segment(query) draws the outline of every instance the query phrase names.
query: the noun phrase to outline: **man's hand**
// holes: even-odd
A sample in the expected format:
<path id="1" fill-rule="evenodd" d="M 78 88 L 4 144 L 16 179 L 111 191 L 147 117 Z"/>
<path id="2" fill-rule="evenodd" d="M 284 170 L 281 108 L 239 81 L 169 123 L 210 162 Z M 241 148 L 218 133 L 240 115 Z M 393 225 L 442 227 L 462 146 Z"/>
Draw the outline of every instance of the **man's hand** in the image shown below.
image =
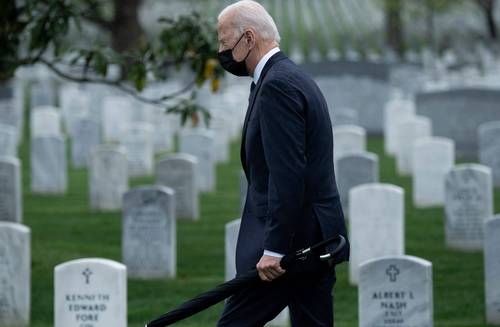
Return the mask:
<path id="1" fill-rule="evenodd" d="M 258 271 L 260 279 L 264 281 L 270 282 L 285 273 L 285 270 L 282 269 L 280 265 L 281 258 L 271 256 L 263 255 L 260 260 L 257 264 L 256 267 Z"/>

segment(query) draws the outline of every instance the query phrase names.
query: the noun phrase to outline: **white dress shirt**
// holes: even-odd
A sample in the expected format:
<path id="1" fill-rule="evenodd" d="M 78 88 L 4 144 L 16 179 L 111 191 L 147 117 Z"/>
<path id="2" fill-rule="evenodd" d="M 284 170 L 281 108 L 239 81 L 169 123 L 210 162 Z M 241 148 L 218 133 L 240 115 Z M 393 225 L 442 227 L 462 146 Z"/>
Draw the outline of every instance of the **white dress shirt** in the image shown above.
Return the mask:
<path id="1" fill-rule="evenodd" d="M 254 71 L 253 77 L 253 81 L 256 85 L 257 84 L 261 75 L 263 69 L 270 58 L 275 54 L 280 51 L 279 47 L 275 47 L 266 53 L 261 59 L 258 63 Z M 280 258 L 284 256 L 283 254 L 282 254 L 267 250 L 264 250 L 264 255 L 275 257 L 279 257 Z"/>
<path id="2" fill-rule="evenodd" d="M 254 83 L 257 84 L 258 82 L 263 69 L 270 58 L 275 54 L 280 51 L 279 47 L 275 47 L 266 53 L 261 59 L 258 63 L 254 71 L 253 78 Z"/>

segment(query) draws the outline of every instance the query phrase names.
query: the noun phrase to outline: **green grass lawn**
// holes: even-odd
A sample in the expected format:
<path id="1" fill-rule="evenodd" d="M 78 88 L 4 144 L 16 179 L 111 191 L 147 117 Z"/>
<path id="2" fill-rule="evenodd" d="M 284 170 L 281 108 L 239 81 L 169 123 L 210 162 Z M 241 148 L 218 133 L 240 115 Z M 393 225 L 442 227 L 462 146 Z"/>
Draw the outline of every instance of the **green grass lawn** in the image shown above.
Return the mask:
<path id="1" fill-rule="evenodd" d="M 92 212 L 88 207 L 87 170 L 69 170 L 69 189 L 65 196 L 43 196 L 30 194 L 29 187 L 30 176 L 29 149 L 25 141 L 21 148 L 20 155 L 23 163 L 24 223 L 32 229 L 32 327 L 53 327 L 53 270 L 56 265 L 69 260 L 88 257 L 99 257 L 121 261 L 121 212 L 105 213 Z M 224 224 L 239 216 L 239 142 L 234 142 L 231 148 L 231 162 L 217 167 L 217 192 L 201 195 L 201 218 L 198 222 L 178 221 L 178 277 L 174 280 L 161 279 L 145 281 L 139 280 L 128 280 L 128 314 L 129 326 L 144 326 L 145 322 L 170 309 L 198 293 L 223 281 L 224 267 Z M 369 139 L 369 150 L 380 155 L 381 181 L 404 187 L 406 194 L 406 253 L 432 261 L 433 265 L 435 326 L 484 326 L 483 262 L 481 253 L 465 253 L 444 249 L 443 208 L 418 210 L 411 205 L 411 178 L 400 178 L 395 173 L 394 160 L 383 155 L 383 143 L 381 139 Z M 357 326 L 357 289 L 348 285 L 347 264 L 338 268 L 338 282 L 335 288 L 335 304 L 336 326 Z M 178 326 L 214 326 L 222 306 L 220 305 L 182 322 Z M 152 183 L 153 177 L 132 181 L 131 185 L 142 185 Z M 495 193 L 497 208 L 500 203 L 499 191 Z"/>

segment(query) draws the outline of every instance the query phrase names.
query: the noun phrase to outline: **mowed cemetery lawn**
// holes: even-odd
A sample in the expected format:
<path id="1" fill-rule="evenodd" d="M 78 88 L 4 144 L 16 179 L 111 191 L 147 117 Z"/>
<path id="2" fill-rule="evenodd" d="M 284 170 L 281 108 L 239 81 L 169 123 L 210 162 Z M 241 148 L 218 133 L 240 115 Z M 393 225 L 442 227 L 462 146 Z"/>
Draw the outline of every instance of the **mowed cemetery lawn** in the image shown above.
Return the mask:
<path id="1" fill-rule="evenodd" d="M 24 223 L 32 229 L 32 327 L 53 327 L 53 270 L 55 266 L 66 261 L 80 258 L 99 257 L 121 261 L 121 212 L 102 213 L 89 210 L 87 170 L 68 169 L 69 189 L 65 196 L 41 196 L 30 193 L 29 135 L 26 135 L 20 150 L 23 174 Z M 234 141 L 231 147 L 231 162 L 217 166 L 217 192 L 201 195 L 201 217 L 199 221 L 178 221 L 177 230 L 177 278 L 173 280 L 162 279 L 152 280 L 128 280 L 128 326 L 139 326 L 197 294 L 223 281 L 224 269 L 224 224 L 239 217 L 240 198 L 239 183 L 240 162 L 239 157 L 239 141 Z M 483 259 L 481 253 L 466 253 L 445 249 L 444 242 L 443 209 L 415 209 L 412 204 L 411 178 L 396 175 L 394 159 L 383 155 L 383 139 L 370 137 L 367 150 L 379 154 L 381 171 L 381 182 L 394 184 L 404 187 L 406 199 L 406 253 L 430 260 L 433 265 L 435 326 L 486 326 L 484 316 L 484 292 Z M 335 290 L 335 316 L 336 326 L 357 326 L 357 289 L 348 283 L 347 263 L 338 267 L 338 280 Z M 177 326 L 214 326 L 223 305 L 218 305 L 182 322 Z M 131 180 L 131 187 L 154 183 L 154 177 Z M 496 190 L 495 198 L 496 208 L 500 208 L 500 191 Z"/>

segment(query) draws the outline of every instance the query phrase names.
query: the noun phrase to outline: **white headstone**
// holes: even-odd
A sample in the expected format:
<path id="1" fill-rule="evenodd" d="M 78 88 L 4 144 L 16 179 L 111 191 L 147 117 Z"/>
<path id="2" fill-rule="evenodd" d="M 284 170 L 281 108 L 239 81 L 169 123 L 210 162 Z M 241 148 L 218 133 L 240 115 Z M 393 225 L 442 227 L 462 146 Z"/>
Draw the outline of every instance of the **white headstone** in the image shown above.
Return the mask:
<path id="1" fill-rule="evenodd" d="M 153 175 L 154 165 L 154 151 L 153 128 L 152 124 L 144 123 L 130 123 L 124 130 L 121 143 L 122 143 L 127 152 L 128 166 L 128 172 L 130 177 L 145 176 Z"/>
<path id="2" fill-rule="evenodd" d="M 80 119 L 84 117 L 89 117 L 90 111 L 89 109 L 90 105 L 90 95 L 82 88 L 76 85 L 70 84 L 71 85 L 66 85 L 60 88 L 59 95 L 60 93 L 60 101 L 62 116 L 65 126 L 66 130 L 69 135 L 74 135 L 74 124 Z M 98 121 L 97 117 L 92 117 L 93 120 Z"/>
<path id="3" fill-rule="evenodd" d="M 495 186 L 500 186 L 500 121 L 493 121 L 495 122 L 490 122 L 480 125 L 478 132 L 479 144 L 479 155 L 480 163 L 491 168 L 493 176 L 493 181 Z"/>
<path id="4" fill-rule="evenodd" d="M 62 136 L 61 125 L 61 119 L 59 111 L 56 107 L 47 106 L 43 106 L 34 108 L 31 113 L 31 126 L 30 124 L 32 138 L 43 136 Z"/>
<path id="5" fill-rule="evenodd" d="M 8 156 L 17 157 L 17 132 L 15 127 L 8 125 L 0 123 L 0 156 Z"/>
<path id="6" fill-rule="evenodd" d="M 197 220 L 199 217 L 199 195 L 196 178 L 198 161 L 197 158 L 191 155 L 179 153 L 179 154 L 168 155 L 158 162 L 156 170 L 157 178 L 155 183 L 171 188 L 175 193 L 175 199 L 176 215 L 177 219 L 186 219 Z"/>
<path id="7" fill-rule="evenodd" d="M 433 291 L 432 268 L 431 262 L 412 256 L 391 256 L 365 261 L 360 267 L 358 294 L 359 327 L 385 327 L 406 326 L 433 327 Z"/>
<path id="8" fill-rule="evenodd" d="M 413 151 L 413 195 L 415 207 L 428 207 L 440 205 L 444 205 L 444 195 L 445 175 L 453 168 L 455 161 L 455 151 L 454 142 L 450 139 L 439 137 L 434 137 L 430 138 L 422 138 L 416 141 Z"/>
<path id="9" fill-rule="evenodd" d="M 128 189 L 127 155 L 124 149 L 119 147 L 103 146 L 99 146 L 93 149 L 90 157 L 89 176 L 90 200 L 92 209 L 105 210 L 119 210 L 122 206 L 122 200 L 123 196 Z"/>
<path id="10" fill-rule="evenodd" d="M 23 123 L 23 116 L 22 107 L 18 108 L 13 101 L 9 99 L 7 100 L 0 99 L 0 124 L 5 125 L 11 126 L 11 127 L 15 128 L 16 134 L 17 144 L 22 137 Z"/>
<path id="11" fill-rule="evenodd" d="M 89 258 L 70 261 L 56 266 L 54 270 L 54 286 L 55 290 L 54 307 L 55 318 L 54 327 L 107 327 L 111 326 L 118 327 L 127 327 L 127 269 L 123 264 L 110 260 L 95 258 Z"/>
<path id="12" fill-rule="evenodd" d="M 484 253 L 485 287 L 486 317 L 487 323 L 500 325 L 500 215 L 498 215 L 486 222 L 485 226 L 484 243 Z"/>
<path id="13" fill-rule="evenodd" d="M 154 147 L 155 153 L 170 151 L 173 147 L 174 135 L 174 131 L 171 125 L 171 121 L 168 116 L 164 111 L 164 109 L 154 106 L 149 109 L 150 111 L 150 117 L 152 117 L 150 123 L 152 123 L 154 127 Z"/>
<path id="14" fill-rule="evenodd" d="M 54 80 L 45 76 L 40 80 L 32 84 L 31 83 L 30 96 L 31 94 L 30 100 L 30 104 L 31 108 L 42 106 L 49 106 L 54 105 L 56 101 L 55 102 L 56 94 L 54 84 Z"/>
<path id="15" fill-rule="evenodd" d="M 343 210 L 348 213 L 349 201 L 349 192 L 353 187 L 364 184 L 374 183 L 378 183 L 379 179 L 379 162 L 377 154 L 365 152 L 366 153 L 355 153 L 347 154 L 337 160 L 336 167 L 336 175 L 337 183 Z"/>
<path id="16" fill-rule="evenodd" d="M 446 242 L 447 246 L 457 249 L 468 250 L 481 250 L 483 247 L 483 234 L 484 222 L 493 215 L 493 195 L 492 176 L 490 168 L 476 164 L 462 164 L 455 167 L 446 175 L 445 186 L 445 208 L 446 222 L 445 226 Z"/>
<path id="17" fill-rule="evenodd" d="M 213 133 L 203 130 L 185 130 L 181 132 L 180 139 L 180 152 L 191 154 L 197 158 L 199 163 L 198 168 L 198 174 L 197 178 L 199 185 L 199 190 L 207 192 L 214 191 L 216 186 L 215 155 L 215 145 Z"/>
<path id="18" fill-rule="evenodd" d="M 361 127 L 353 125 L 340 125 L 342 126 L 335 127 L 333 131 L 334 143 L 334 156 L 335 160 L 339 160 L 343 156 L 347 154 L 364 152 L 366 149 L 366 131 Z"/>
<path id="19" fill-rule="evenodd" d="M 217 162 L 221 162 L 223 163 L 229 161 L 230 153 L 229 154 L 230 146 L 230 132 L 229 128 L 228 128 L 230 124 L 229 120 L 224 117 L 216 117 L 211 118 L 210 125 L 210 131 L 213 131 L 215 145 L 215 158 Z"/>
<path id="20" fill-rule="evenodd" d="M 106 96 L 102 102 L 102 119 L 103 137 L 106 142 L 121 142 L 122 131 L 132 119 L 133 110 L 131 98 L 121 96 Z"/>
<path id="21" fill-rule="evenodd" d="M 418 139 L 432 136 L 432 124 L 429 118 L 425 117 L 417 116 L 399 123 L 396 128 L 397 147 L 396 154 L 396 161 L 398 173 L 404 175 L 410 175 L 413 171 L 413 147 Z"/>
<path id="22" fill-rule="evenodd" d="M 349 270 L 350 282 L 354 284 L 358 284 L 359 270 L 359 265 L 364 261 L 377 258 L 382 256 L 397 255 L 403 255 L 405 250 L 404 231 L 404 190 L 397 186 L 386 184 L 364 184 L 351 189 L 349 196 L 349 210 L 351 253 L 350 252 Z"/>
<path id="23" fill-rule="evenodd" d="M 73 129 L 71 146 L 72 162 L 73 167 L 78 168 L 82 168 L 87 167 L 90 159 L 90 154 L 93 148 L 100 144 L 101 140 L 100 135 L 100 126 L 98 122 L 88 118 L 75 119 L 72 124 Z"/>
<path id="24" fill-rule="evenodd" d="M 0 221 L 7 221 L 20 223 L 22 219 L 21 175 L 20 162 L 17 158 L 11 157 L 4 157 L 0 156 Z"/>
<path id="25" fill-rule="evenodd" d="M 49 194 L 61 194 L 66 192 L 67 186 L 67 171 L 66 148 L 66 143 L 64 138 L 60 136 L 44 136 L 33 138 L 31 142 L 31 190 L 36 193 Z"/>
<path id="26" fill-rule="evenodd" d="M 384 114 L 384 141 L 385 153 L 391 155 L 395 155 L 397 151 L 398 145 L 397 128 L 398 124 L 415 116 L 415 106 L 413 102 L 406 100 L 399 99 L 395 99 L 387 103 Z"/>
<path id="27" fill-rule="evenodd" d="M 357 125 L 359 124 L 359 120 L 358 113 L 356 110 L 349 108 L 341 108 L 337 109 L 333 108 L 329 108 L 331 109 L 329 112 L 333 127 L 334 126 L 335 127 L 343 125 Z"/>
<path id="28" fill-rule="evenodd" d="M 124 196 L 122 243 L 123 261 L 129 270 L 129 277 L 138 278 L 152 278 L 175 277 L 176 273 L 176 227 L 175 212 L 174 191 L 166 187 L 160 186 L 150 186 L 131 189 Z"/>
<path id="29" fill-rule="evenodd" d="M 30 318 L 31 260 L 31 240 L 30 229 L 23 225 L 17 223 L 5 222 L 0 222 L 0 326 L 6 326 L 10 327 L 19 326 L 25 327 L 29 326 Z"/>

